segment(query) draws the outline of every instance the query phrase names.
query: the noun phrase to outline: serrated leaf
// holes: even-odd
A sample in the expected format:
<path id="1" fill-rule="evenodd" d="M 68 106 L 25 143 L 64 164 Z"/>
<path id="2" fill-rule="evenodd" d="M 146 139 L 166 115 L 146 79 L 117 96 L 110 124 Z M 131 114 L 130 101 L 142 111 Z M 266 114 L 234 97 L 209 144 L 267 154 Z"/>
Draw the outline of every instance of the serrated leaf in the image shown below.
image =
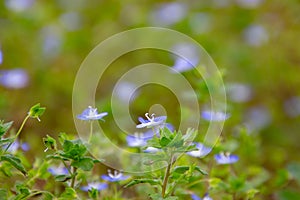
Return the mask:
<path id="1" fill-rule="evenodd" d="M 4 161 L 9 162 L 12 166 L 18 170 L 26 176 L 27 174 L 27 173 L 23 165 L 22 164 L 20 159 L 15 156 L 9 154 L 5 154 L 5 155 L 0 156 L 0 161 Z"/>
<path id="2" fill-rule="evenodd" d="M 159 180 L 147 179 L 135 179 L 131 181 L 124 186 L 126 188 L 133 186 L 137 184 L 144 183 L 148 183 L 152 185 L 161 185 L 161 182 Z"/>
<path id="3" fill-rule="evenodd" d="M 9 130 L 13 123 L 13 121 L 5 123 L 3 122 L 5 121 L 0 120 L 0 139 L 4 134 L 5 136 L 5 133 Z"/>
<path id="4" fill-rule="evenodd" d="M 86 157 L 84 158 L 82 158 L 77 161 L 72 162 L 72 164 L 71 165 L 77 168 L 79 168 L 85 171 L 89 171 L 92 170 L 92 169 L 94 165 L 94 160 L 92 158 Z"/>

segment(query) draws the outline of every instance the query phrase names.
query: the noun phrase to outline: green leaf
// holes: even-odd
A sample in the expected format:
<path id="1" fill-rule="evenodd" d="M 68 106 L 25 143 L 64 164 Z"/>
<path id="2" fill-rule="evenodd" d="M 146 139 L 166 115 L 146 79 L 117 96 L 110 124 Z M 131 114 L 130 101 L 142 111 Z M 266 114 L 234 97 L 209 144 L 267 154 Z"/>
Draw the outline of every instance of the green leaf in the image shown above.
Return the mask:
<path id="1" fill-rule="evenodd" d="M 74 199 L 78 199 L 77 196 L 77 195 L 76 191 L 72 188 L 69 187 L 65 189 L 65 190 L 58 199 L 61 200 L 67 200 Z"/>
<path id="2" fill-rule="evenodd" d="M 38 121 L 40 121 L 39 117 L 42 116 L 46 109 L 45 107 L 40 107 L 40 103 L 39 103 L 35 105 L 30 108 L 29 113 L 28 113 L 30 117 L 38 119 Z"/>
<path id="3" fill-rule="evenodd" d="M 144 183 L 149 183 L 151 185 L 161 185 L 161 182 L 159 180 L 151 179 L 135 179 L 131 181 L 124 186 L 126 188 L 133 186 L 137 184 Z"/>
<path id="4" fill-rule="evenodd" d="M 0 139 L 4 134 L 5 136 L 5 133 L 9 130 L 13 123 L 13 121 L 5 123 L 4 122 L 3 120 L 0 120 Z"/>
<path id="5" fill-rule="evenodd" d="M 160 143 L 160 141 L 157 137 L 153 137 L 153 138 L 147 141 L 147 147 L 153 147 L 161 149 L 160 148 L 162 147 Z"/>
<path id="6" fill-rule="evenodd" d="M 195 168 L 194 169 L 204 175 L 205 175 L 209 174 L 204 170 L 199 167 L 200 166 L 195 166 Z"/>
<path id="7" fill-rule="evenodd" d="M 4 122 L 3 120 L 0 120 L 0 137 L 1 137 L 9 130 L 13 123 L 13 121 L 5 123 Z"/>
<path id="8" fill-rule="evenodd" d="M 183 174 L 184 173 L 190 169 L 190 167 L 188 166 L 176 166 L 173 171 L 175 173 Z"/>
<path id="9" fill-rule="evenodd" d="M 60 182 L 65 182 L 71 179 L 72 178 L 68 175 L 67 175 L 61 174 L 63 175 L 59 175 L 55 176 L 55 181 Z"/>
<path id="10" fill-rule="evenodd" d="M 57 146 L 56 141 L 55 139 L 48 135 L 47 134 L 46 138 L 43 138 L 44 145 L 46 146 L 46 150 L 45 151 L 49 150 L 47 149 L 57 150 Z"/>
<path id="11" fill-rule="evenodd" d="M 165 137 L 162 137 L 159 142 L 159 144 L 163 147 L 167 146 L 171 141 L 171 140 Z"/>
<path id="12" fill-rule="evenodd" d="M 87 150 L 85 146 L 84 146 L 80 140 L 65 140 L 63 144 L 63 151 L 60 155 L 65 158 L 69 158 L 77 161 L 79 160 L 86 154 Z"/>
<path id="13" fill-rule="evenodd" d="M 0 156 L 0 161 L 4 161 L 8 162 L 14 167 L 26 176 L 27 174 L 27 173 L 23 165 L 22 164 L 20 159 L 15 156 L 8 154 Z"/>
<path id="14" fill-rule="evenodd" d="M 89 171 L 92 170 L 92 169 L 94 165 L 94 159 L 87 157 L 83 157 L 85 158 L 82 158 L 77 161 L 72 162 L 72 164 L 71 165 L 77 168 L 79 168 L 85 171 Z"/>
<path id="15" fill-rule="evenodd" d="M 18 184 L 17 183 L 16 188 L 18 192 L 18 194 L 22 194 L 22 195 L 26 196 L 30 195 L 30 191 L 28 187 L 27 187 L 22 184 Z"/>
<path id="16" fill-rule="evenodd" d="M 0 137 L 0 146 L 2 146 L 8 143 L 10 143 L 14 141 L 14 138 L 9 138 L 1 139 Z"/>

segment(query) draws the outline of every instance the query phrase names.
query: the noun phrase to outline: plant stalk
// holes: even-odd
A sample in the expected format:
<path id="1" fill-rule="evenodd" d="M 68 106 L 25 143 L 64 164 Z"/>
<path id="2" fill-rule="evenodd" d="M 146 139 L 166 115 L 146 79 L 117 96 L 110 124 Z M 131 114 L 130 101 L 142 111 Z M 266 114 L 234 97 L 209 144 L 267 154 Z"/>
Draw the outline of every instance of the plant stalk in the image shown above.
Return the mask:
<path id="1" fill-rule="evenodd" d="M 172 166 L 173 160 L 173 155 L 171 155 L 171 158 L 169 163 L 168 164 L 165 174 L 163 182 L 162 191 L 162 196 L 164 199 L 166 192 L 167 186 L 169 177 L 170 175 L 170 171 Z"/>
<path id="2" fill-rule="evenodd" d="M 4 153 L 7 152 L 7 151 L 10 147 L 15 141 L 21 132 L 24 126 L 28 119 L 29 119 L 30 115 L 27 115 L 23 121 L 19 129 L 14 137 L 13 141 L 9 143 L 9 144 L 6 148 L 4 152 Z"/>
<path id="3" fill-rule="evenodd" d="M 75 167 L 73 167 L 72 179 L 71 184 L 71 186 L 73 189 L 75 185 L 76 175 L 77 168 Z"/>

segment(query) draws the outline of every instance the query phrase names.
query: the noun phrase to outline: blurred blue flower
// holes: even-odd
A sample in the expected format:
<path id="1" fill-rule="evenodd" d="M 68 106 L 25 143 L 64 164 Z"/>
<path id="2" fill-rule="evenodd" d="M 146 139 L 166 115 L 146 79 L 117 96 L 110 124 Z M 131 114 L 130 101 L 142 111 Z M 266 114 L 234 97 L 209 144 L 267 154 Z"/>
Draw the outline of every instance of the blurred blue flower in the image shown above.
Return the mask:
<path id="1" fill-rule="evenodd" d="M 178 22 L 184 18 L 186 16 L 188 9 L 186 4 L 175 2 L 171 3 L 166 3 L 162 4 L 155 10 L 151 13 L 150 18 L 151 24 L 157 26 L 168 26 Z"/>
<path id="2" fill-rule="evenodd" d="M 196 144 L 196 148 L 199 150 L 192 151 L 185 153 L 193 157 L 198 157 L 200 158 L 204 157 L 211 152 L 212 148 L 204 146 L 202 143 L 194 143 Z"/>
<path id="3" fill-rule="evenodd" d="M 241 7 L 250 9 L 251 8 L 255 8 L 259 6 L 264 0 L 236 0 L 237 4 Z"/>
<path id="4" fill-rule="evenodd" d="M 48 168 L 48 173 L 49 171 L 52 175 L 56 176 L 57 175 L 68 175 L 69 173 L 67 168 L 65 167 L 60 167 L 62 166 L 58 167 L 53 166 Z"/>
<path id="5" fill-rule="evenodd" d="M 195 45 L 188 43 L 178 43 L 180 44 L 176 44 L 172 49 L 172 51 L 175 55 L 176 53 L 175 63 L 173 67 L 174 70 L 178 72 L 182 72 L 190 70 L 197 66 L 199 61 L 199 53 L 198 49 Z"/>
<path id="6" fill-rule="evenodd" d="M 123 173 L 119 172 L 115 170 L 113 174 L 110 169 L 109 171 L 108 169 L 108 175 L 105 174 L 101 176 L 102 179 L 110 182 L 116 182 L 124 180 L 126 180 L 130 177 L 128 176 L 124 176 Z"/>
<path id="7" fill-rule="evenodd" d="M 191 196 L 192 200 L 213 200 L 211 197 L 210 198 L 208 194 L 206 194 L 204 195 L 203 199 L 202 199 L 198 196 L 195 194 L 191 194 Z"/>
<path id="8" fill-rule="evenodd" d="M 138 120 L 142 123 L 138 125 L 137 124 L 136 128 L 146 128 L 144 127 L 150 128 L 160 126 L 164 123 L 167 117 L 165 116 L 154 117 L 155 115 L 156 114 L 152 114 L 150 119 L 148 112 L 145 115 L 147 119 L 146 120 L 141 117 L 138 118 Z"/>
<path id="9" fill-rule="evenodd" d="M 90 106 L 88 106 L 88 108 L 84 110 L 81 114 L 77 115 L 77 118 L 81 120 L 98 120 L 103 118 L 105 116 L 109 114 L 107 112 L 99 113 L 98 114 L 97 108 L 93 108 Z"/>
<path id="10" fill-rule="evenodd" d="M 239 159 L 240 158 L 236 155 L 231 155 L 230 153 L 226 153 L 220 152 L 222 153 L 217 154 L 214 156 L 216 161 L 217 161 L 218 164 L 231 164 L 237 162 Z"/>
<path id="11" fill-rule="evenodd" d="M 205 111 L 204 111 L 201 113 L 203 118 L 208 121 L 224 121 L 230 117 L 230 115 L 226 113 L 217 111 L 213 111 L 207 110 Z"/>
<path id="12" fill-rule="evenodd" d="M 228 84 L 226 88 L 227 90 L 228 95 L 231 101 L 238 102 L 245 102 L 249 101 L 252 97 L 252 90 L 250 86 L 245 84 L 237 83 L 231 83 L 233 84 Z"/>
<path id="13" fill-rule="evenodd" d="M 168 128 L 172 133 L 175 130 L 173 125 L 169 123 L 164 123 L 160 125 L 159 124 L 158 128 L 154 129 L 150 129 L 143 134 L 145 138 L 151 138 L 155 135 L 159 136 L 160 134 L 160 129 L 163 128 Z"/>
<path id="14" fill-rule="evenodd" d="M 22 69 L 14 69 L 12 70 L 4 70 L 0 71 L 0 85 L 1 85 L 7 88 L 16 89 L 23 88 L 27 86 L 28 82 L 28 75 L 26 71 Z"/>
<path id="15" fill-rule="evenodd" d="M 29 8 L 33 5 L 34 1 L 35 0 L 6 0 L 5 3 L 6 7 L 11 10 L 16 11 L 16 12 L 23 11 Z"/>
<path id="16" fill-rule="evenodd" d="M 1 48 L 0 50 L 0 64 L 4 63 L 3 62 L 3 54 Z"/>
<path id="17" fill-rule="evenodd" d="M 106 189 L 108 186 L 108 184 L 107 183 L 93 182 L 92 183 L 88 183 L 88 185 L 86 186 L 84 186 L 80 188 L 82 191 L 86 191 L 86 192 L 90 190 L 95 189 L 99 191 Z"/>
<path id="18" fill-rule="evenodd" d="M 248 26 L 244 31 L 243 35 L 246 42 L 251 46 L 260 46 L 268 41 L 269 37 L 269 36 L 265 28 L 261 25 L 255 24 L 251 24 L 253 25 Z"/>
<path id="19" fill-rule="evenodd" d="M 147 144 L 147 140 L 151 139 L 151 135 L 150 137 L 147 137 L 143 134 L 136 133 L 133 135 L 128 135 L 126 138 L 127 143 L 129 147 L 142 147 L 146 145 Z"/>

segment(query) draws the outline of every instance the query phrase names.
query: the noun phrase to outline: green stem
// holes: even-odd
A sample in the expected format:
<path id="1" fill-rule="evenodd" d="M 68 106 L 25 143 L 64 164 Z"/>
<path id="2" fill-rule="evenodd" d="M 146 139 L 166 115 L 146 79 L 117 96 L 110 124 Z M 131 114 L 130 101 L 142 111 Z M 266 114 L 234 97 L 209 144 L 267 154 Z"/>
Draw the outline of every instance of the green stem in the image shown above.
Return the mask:
<path id="1" fill-rule="evenodd" d="M 27 120 L 29 119 L 30 115 L 27 115 L 23 121 L 19 129 L 14 137 L 12 142 L 10 142 L 8 146 L 6 148 L 4 152 L 4 153 L 7 152 L 7 151 L 10 147 L 15 141 L 21 132 Z"/>
<path id="2" fill-rule="evenodd" d="M 162 196 L 164 199 L 166 192 L 167 186 L 169 177 L 170 175 L 170 171 L 172 166 L 173 160 L 173 155 L 171 155 L 170 162 L 168 164 L 167 169 L 166 169 L 164 178 L 162 188 Z"/>
<path id="3" fill-rule="evenodd" d="M 74 188 L 76 179 L 76 174 L 77 168 L 75 167 L 73 167 L 72 179 L 71 183 L 71 187 Z"/>
<path id="4" fill-rule="evenodd" d="M 91 142 L 93 134 L 93 121 L 91 121 L 90 124 L 90 134 L 88 142 L 89 144 Z"/>

